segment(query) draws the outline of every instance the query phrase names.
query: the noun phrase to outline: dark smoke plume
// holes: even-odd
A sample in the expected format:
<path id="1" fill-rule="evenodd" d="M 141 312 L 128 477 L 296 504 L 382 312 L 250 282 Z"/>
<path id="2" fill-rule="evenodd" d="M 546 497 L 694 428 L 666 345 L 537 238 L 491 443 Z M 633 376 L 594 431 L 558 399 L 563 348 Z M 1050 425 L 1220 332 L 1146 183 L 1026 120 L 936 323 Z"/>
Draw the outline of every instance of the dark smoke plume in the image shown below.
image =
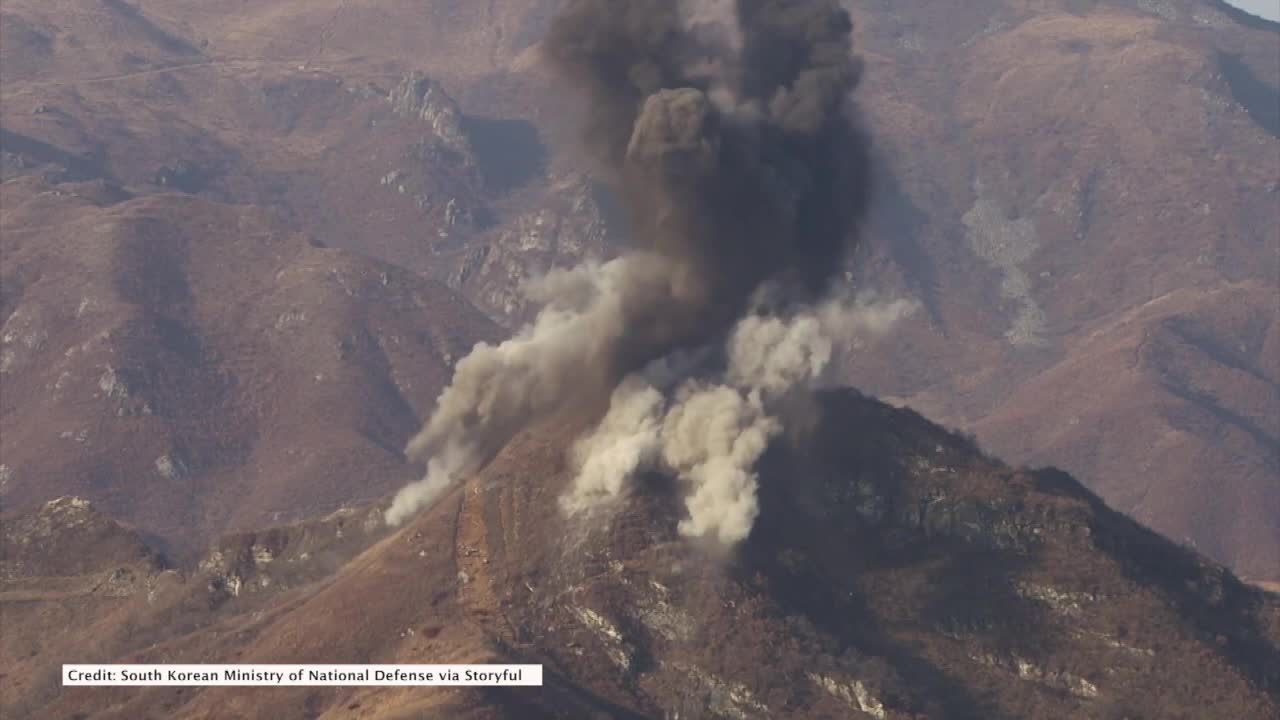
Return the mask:
<path id="1" fill-rule="evenodd" d="M 851 120 L 847 103 L 861 71 L 851 51 L 851 22 L 835 1 L 738 0 L 735 7 L 739 49 L 708 39 L 687 21 L 699 4 L 672 0 L 576 0 L 556 19 L 544 47 L 561 75 L 588 93 L 588 140 L 600 160 L 615 173 L 625 205 L 630 209 L 635 236 L 674 263 L 681 273 L 678 299 L 690 316 L 687 328 L 667 328 L 672 337 L 640 338 L 637 361 L 666 351 L 668 342 L 683 343 L 720 332 L 745 310 L 750 295 L 766 280 L 783 280 L 800 301 L 822 295 L 841 262 L 867 205 L 869 184 L 868 144 Z"/>
<path id="2" fill-rule="evenodd" d="M 425 504 L 456 478 L 474 471 L 530 420 L 571 406 L 614 405 L 601 428 L 578 449 L 584 463 L 609 486 L 643 463 L 661 461 L 693 485 L 691 534 L 717 531 L 729 543 L 741 538 L 755 514 L 753 463 L 778 425 L 768 414 L 768 397 L 754 371 L 799 381 L 820 373 L 831 350 L 825 333 L 839 312 L 803 313 L 828 295 L 867 208 L 869 185 L 868 143 L 851 116 L 850 97 L 861 72 L 851 50 L 851 20 L 834 0 L 737 0 L 729 11 L 728 0 L 570 0 L 543 43 L 546 56 L 562 77 L 587 95 L 586 140 L 627 206 L 639 247 L 608 263 L 554 272 L 527 290 L 546 305 L 534 322 L 497 347 L 482 344 L 460 362 L 432 417 L 409 447 L 410 455 L 428 461 L 428 477 L 401 492 L 387 517 L 393 523 Z M 733 333 L 740 368 L 722 367 L 736 381 L 689 377 L 654 379 L 654 362 L 669 366 L 673 354 L 724 346 Z M 732 529 L 693 508 L 738 507 Z M 771 339 L 792 335 L 809 339 L 807 356 Z M 742 325 L 740 320 L 776 315 L 774 322 Z"/>

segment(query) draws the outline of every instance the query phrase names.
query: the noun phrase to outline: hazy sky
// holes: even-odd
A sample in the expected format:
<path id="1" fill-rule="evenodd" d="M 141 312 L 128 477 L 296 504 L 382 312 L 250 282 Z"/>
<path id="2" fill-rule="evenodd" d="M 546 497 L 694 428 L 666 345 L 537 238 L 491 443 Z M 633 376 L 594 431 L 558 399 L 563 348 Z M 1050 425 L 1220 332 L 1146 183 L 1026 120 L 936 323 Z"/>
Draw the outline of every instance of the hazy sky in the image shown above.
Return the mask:
<path id="1" fill-rule="evenodd" d="M 1251 13 L 1270 20 L 1280 21 L 1280 0 L 1225 0 L 1229 3 L 1239 8 Z"/>

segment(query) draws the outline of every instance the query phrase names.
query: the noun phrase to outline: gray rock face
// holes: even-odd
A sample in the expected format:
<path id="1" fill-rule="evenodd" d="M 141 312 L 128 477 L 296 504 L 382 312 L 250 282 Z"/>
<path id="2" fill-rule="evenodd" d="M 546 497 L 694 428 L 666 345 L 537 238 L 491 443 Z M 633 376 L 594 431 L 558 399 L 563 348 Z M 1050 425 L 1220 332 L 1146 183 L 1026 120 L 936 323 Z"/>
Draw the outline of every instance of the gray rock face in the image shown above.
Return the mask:
<path id="1" fill-rule="evenodd" d="M 530 305 L 520 289 L 526 281 L 556 267 L 569 267 L 586 260 L 601 260 L 608 256 L 610 244 L 608 222 L 595 190 L 584 178 L 574 176 L 559 182 L 538 207 L 518 215 L 491 234 L 486 242 L 471 243 L 455 259 L 448 281 L 449 285 L 466 293 L 484 310 L 504 324 L 517 325 L 537 309 Z"/>
<path id="2" fill-rule="evenodd" d="M 463 126 L 463 117 L 458 105 L 445 91 L 439 83 L 415 71 L 406 76 L 396 88 L 391 91 L 389 99 L 396 113 L 403 116 L 419 118 L 428 125 L 445 146 L 465 156 L 472 156 L 471 144 Z"/>
<path id="3" fill-rule="evenodd" d="M 438 82 L 414 71 L 408 75 L 386 96 L 395 114 L 409 120 L 411 125 L 424 124 L 428 131 L 406 147 L 399 163 L 379 179 L 380 185 L 412 199 L 425 216 L 432 218 L 435 227 L 432 242 L 466 240 L 478 227 L 477 217 L 482 215 L 480 194 L 484 184 L 477 154 L 459 106 Z"/>

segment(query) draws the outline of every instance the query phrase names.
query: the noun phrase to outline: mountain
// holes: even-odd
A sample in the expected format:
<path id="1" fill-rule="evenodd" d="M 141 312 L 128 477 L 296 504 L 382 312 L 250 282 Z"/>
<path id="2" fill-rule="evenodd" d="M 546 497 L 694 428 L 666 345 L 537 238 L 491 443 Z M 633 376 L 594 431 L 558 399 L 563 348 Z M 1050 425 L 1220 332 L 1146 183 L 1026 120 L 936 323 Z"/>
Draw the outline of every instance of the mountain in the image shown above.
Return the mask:
<path id="1" fill-rule="evenodd" d="M 867 72 L 857 95 L 879 149 L 875 213 L 850 275 L 859 286 L 919 300 L 925 307 L 884 342 L 849 359 L 843 380 L 970 432 L 1009 461 L 1065 467 L 1121 510 L 1259 580 L 1280 579 L 1279 328 L 1275 308 L 1280 142 L 1274 24 L 1251 20 L 1221 2 L 1186 0 L 1017 3 L 985 0 L 947 11 L 924 2 L 848 1 Z M 37 177 L 53 185 L 104 182 L 98 202 L 177 191 L 217 203 L 260 206 L 291 231 L 408 269 L 459 290 L 500 324 L 513 327 L 530 314 L 517 286 L 549 267 L 610 255 L 628 240 L 612 201 L 576 148 L 578 102 L 545 70 L 537 46 L 558 3 L 551 0 L 411 3 L 402 0 L 244 3 L 102 0 L 92 3 L 13 0 L 5 5 L 0 46 L 4 178 Z M 10 499 L 28 507 L 72 488 Z M 5 461 L 16 478 L 38 471 Z"/>
<path id="2" fill-rule="evenodd" d="M 877 144 L 875 210 L 847 277 L 855 287 L 918 300 L 922 309 L 847 359 L 840 378 L 890 402 L 834 389 L 818 396 L 816 423 L 777 441 L 760 463 L 762 512 L 748 541 L 729 554 L 681 538 L 679 484 L 653 474 L 624 502 L 586 521 L 565 519 L 558 502 L 571 477 L 568 448 L 592 419 L 570 414 L 525 429 L 482 469 L 397 531 L 382 523 L 389 492 L 423 472 L 402 453 L 461 357 L 478 341 L 499 339 L 531 313 L 518 286 L 550 267 L 610 256 L 630 240 L 602 173 L 576 149 L 578 101 L 550 76 L 537 47 L 558 2 L 365 0 L 10 2 L 0 18 L 0 193 L 0 510 L 0 714 L 17 717 L 191 717 L 1264 718 L 1280 714 L 1280 600 L 1198 553 L 1202 551 L 1260 582 L 1280 579 L 1275 274 L 1277 126 L 1273 27 L 1242 23 L 1218 3 L 984 0 L 948 10 L 913 0 L 849 2 L 867 72 L 858 99 Z M 549 685 L 541 689 L 61 689 L 58 664 L 80 662 L 544 662 Z M 902 404 L 975 434 L 983 446 L 931 423 Z M 1063 464 L 1085 483 L 1057 470 L 1025 470 L 1022 462 Z"/>
<path id="3" fill-rule="evenodd" d="M 0 220 L 4 329 L 0 368 L 5 386 L 0 411 L 3 457 L 0 485 L 6 508 L 39 506 L 51 496 L 80 495 L 93 499 L 109 515 L 130 521 L 180 552 L 201 551 L 217 533 L 328 513 L 355 500 L 377 498 L 416 475 L 401 451 L 447 378 L 450 366 L 479 340 L 497 337 L 497 327 L 450 289 L 405 270 L 310 242 L 258 207 L 218 203 L 181 194 L 154 194 L 122 200 L 126 190 L 99 182 L 49 184 L 30 176 L 6 182 Z"/>
<path id="4" fill-rule="evenodd" d="M 887 176 L 861 277 L 919 298 L 928 310 L 871 351 L 851 360 L 847 377 L 857 385 L 977 435 L 984 445 L 1011 461 L 1064 466 L 1122 511 L 1259 579 L 1280 574 L 1280 425 L 1280 323 L 1275 306 L 1280 216 L 1280 125 L 1276 124 L 1280 67 L 1275 64 L 1276 29 L 1240 24 L 1213 2 L 1006 3 L 982 1 L 949 14 L 923 3 L 855 4 L 858 40 L 868 66 L 860 97 L 883 153 Z"/>
<path id="5" fill-rule="evenodd" d="M 1136 524 L 1061 472 L 1012 469 L 909 411 L 844 391 L 821 395 L 816 426 L 775 444 L 762 463 L 762 514 L 749 541 L 731 556 L 699 548 L 677 534 L 680 490 L 656 475 L 608 513 L 568 521 L 556 502 L 573 476 L 564 455 L 579 426 L 571 416 L 527 430 L 483 470 L 401 529 L 387 535 L 378 506 L 221 540 L 196 567 L 174 570 L 148 552 L 133 533 L 76 499 L 57 499 L 5 528 L 5 556 L 5 709 L 15 715 L 99 718 L 191 717 L 534 718 L 544 717 L 903 718 L 1265 718 L 1280 710 L 1280 598 L 1240 582 L 1228 571 Z M 69 656 L 83 662 L 544 662 L 545 688 L 59 689 L 57 665 Z"/>
<path id="6" fill-rule="evenodd" d="M 220 37 L 214 15 L 239 16 L 239 4 L 165 8 L 121 3 L 18 4 L 5 5 L 0 163 L 4 203 L 0 213 L 0 315 L 5 340 L 0 351 L 0 493 L 7 511 L 33 508 L 58 495 L 81 495 L 185 558 L 224 531 L 310 517 L 381 496 L 419 473 L 401 453 L 460 357 L 478 341 L 500 338 L 503 331 L 448 284 L 502 318 L 525 311 L 519 282 L 555 264 L 603 252 L 607 222 L 601 190 L 579 171 L 556 170 L 552 181 L 527 187 L 546 161 L 535 131 L 523 119 L 466 115 L 437 79 L 406 68 L 387 71 L 372 60 L 307 61 L 282 50 L 258 47 L 250 18 Z M 430 18 L 414 30 L 420 40 L 436 32 Z M 278 7 L 260 22 L 284 21 L 289 14 Z"/>

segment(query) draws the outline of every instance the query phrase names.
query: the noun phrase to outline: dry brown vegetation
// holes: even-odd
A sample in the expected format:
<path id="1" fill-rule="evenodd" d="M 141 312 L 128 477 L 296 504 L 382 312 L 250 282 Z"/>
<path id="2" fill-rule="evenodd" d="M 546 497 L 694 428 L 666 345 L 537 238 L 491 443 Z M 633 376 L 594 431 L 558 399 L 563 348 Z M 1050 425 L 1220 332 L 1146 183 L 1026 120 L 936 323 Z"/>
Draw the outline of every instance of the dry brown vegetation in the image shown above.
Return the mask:
<path id="1" fill-rule="evenodd" d="M 191 569 L 171 572 L 127 541 L 128 531 L 67 500 L 27 516 L 5 536 L 6 618 L 23 617 L 5 637 L 6 706 L 11 712 L 94 717 L 305 717 L 334 713 L 362 717 L 661 717 L 672 714 L 761 717 L 1012 718 L 1109 717 L 1157 718 L 1270 717 L 1280 705 L 1280 603 L 1110 509 L 1064 473 L 1011 470 L 916 415 L 850 393 L 825 396 L 822 425 L 809 438 L 776 446 L 764 463 L 763 515 L 748 544 L 731 557 L 708 555 L 676 535 L 678 490 L 655 476 L 624 505 L 586 521 L 566 521 L 555 502 L 570 478 L 563 453 L 577 423 L 559 422 L 521 434 L 490 466 L 396 533 L 387 536 L 375 507 L 275 530 L 226 538 Z M 546 665 L 548 688 L 481 692 L 441 689 L 56 689 L 56 663 L 70 654 L 87 661 L 186 662 L 540 662 Z M 77 545 L 91 526 L 98 537 L 123 540 Z M 68 610 L 94 634 L 63 626 Z M 70 554 L 77 568 L 55 565 Z"/>
<path id="2" fill-rule="evenodd" d="M 555 1 L 233 0 L 6 0 L 0 20 L 0 323 L 0 495 L 5 513 L 0 561 L 0 714 L 16 717 L 643 717 L 1134 718 L 1275 717 L 1280 711 L 1280 604 L 1193 550 L 1280 591 L 1279 324 L 1274 300 L 1279 144 L 1266 104 L 1280 83 L 1273 28 L 1242 26 L 1203 2 L 980 1 L 949 9 L 928 2 L 850 2 L 867 71 L 859 99 L 881 150 L 877 208 L 853 271 L 856 282 L 924 303 L 895 334 L 849 357 L 846 379 L 975 437 L 1009 462 L 1064 465 L 1090 489 L 1060 472 L 1013 470 L 912 413 L 850 394 L 828 395 L 826 419 L 808 445 L 778 447 L 765 459 L 765 516 L 740 555 L 712 558 L 676 537 L 677 490 L 656 476 L 618 513 L 593 525 L 567 525 L 554 504 L 567 478 L 563 452 L 581 420 L 528 429 L 487 468 L 394 534 L 380 525 L 379 500 L 421 471 L 400 454 L 462 353 L 528 314 L 515 287 L 544 268 L 610 252 L 626 235 L 575 145 L 575 106 L 541 67 L 536 46 Z M 454 689 L 60 690 L 56 666 L 71 657 L 84 662 L 545 662 L 549 685 L 540 692 Z M 425 72 L 443 94 L 404 103 L 412 72 Z"/>
<path id="3" fill-rule="evenodd" d="M 891 338 L 849 359 L 847 380 L 976 434 L 987 446 L 1013 461 L 1056 464 L 1073 472 L 1118 508 L 1254 577 L 1274 578 L 1280 565 L 1275 447 L 1279 331 L 1273 305 L 1278 143 L 1265 110 L 1280 82 L 1273 61 L 1274 31 L 1240 24 L 1213 7 L 1191 2 L 1026 4 L 987 0 L 945 12 L 925 3 L 852 3 L 858 47 L 868 66 L 859 99 L 881 150 L 877 210 L 854 273 L 863 284 L 921 300 L 926 307 Z M 536 47 L 554 2 L 201 2 L 38 3 L 15 0 L 4 8 L 4 177 L 40 175 L 52 184 L 93 181 L 98 202 L 109 206 L 130 195 L 179 190 L 213 201 L 263 206 L 290 230 L 451 283 L 503 323 L 528 313 L 514 287 L 544 267 L 606 253 L 623 235 L 575 150 L 574 104 L 540 64 Z M 469 152 L 441 149 L 438 124 L 400 113 L 388 99 L 412 70 L 426 73 L 457 101 L 457 130 L 468 138 Z M 24 281 L 5 268 L 6 323 Z M 41 407 L 6 408 L 7 417 L 43 415 Z M 6 187 L 6 205 L 19 205 L 25 186 Z"/>

